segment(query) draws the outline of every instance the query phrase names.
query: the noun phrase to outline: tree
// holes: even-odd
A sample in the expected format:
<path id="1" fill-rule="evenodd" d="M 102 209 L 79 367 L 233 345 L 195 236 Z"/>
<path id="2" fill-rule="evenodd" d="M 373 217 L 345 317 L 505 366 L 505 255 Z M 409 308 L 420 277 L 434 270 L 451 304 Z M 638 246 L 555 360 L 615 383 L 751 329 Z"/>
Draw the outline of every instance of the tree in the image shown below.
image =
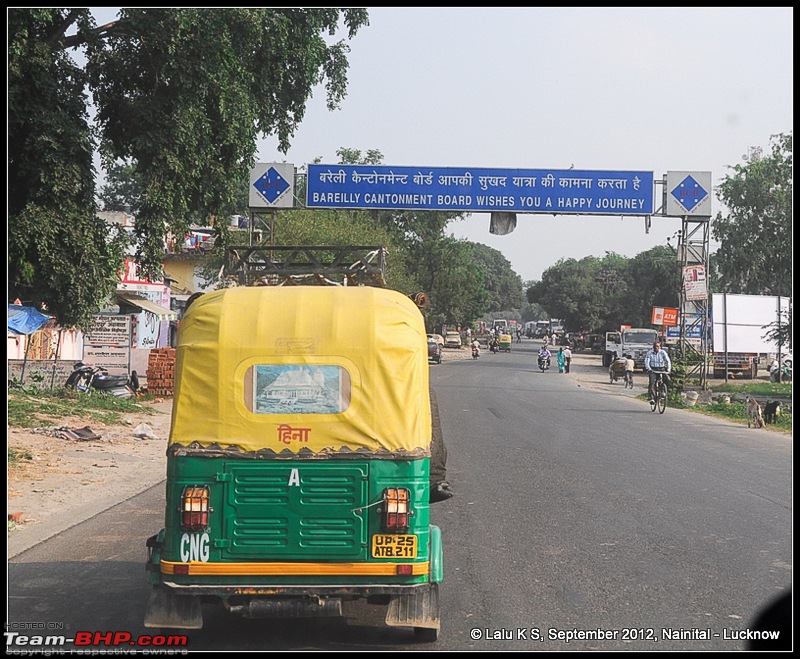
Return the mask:
<path id="1" fill-rule="evenodd" d="M 127 240 L 121 229 L 110 229 L 96 214 L 92 165 L 92 143 L 84 91 L 85 77 L 60 47 L 53 45 L 59 24 L 75 13 L 80 27 L 88 28 L 87 17 L 81 10 L 9 9 L 9 72 L 8 133 L 9 173 L 8 177 L 9 297 L 48 311 L 64 326 L 90 326 L 92 312 L 100 308 L 119 280 L 117 273 L 122 268 Z"/>
<path id="2" fill-rule="evenodd" d="M 214 218 L 235 204 L 239 182 L 248 178 L 259 137 L 275 134 L 281 151 L 285 153 L 316 85 L 325 83 L 329 110 L 337 108 L 346 94 L 349 46 L 343 40 L 327 43 L 342 23 L 349 39 L 369 20 L 364 8 L 153 9 L 123 8 L 115 22 L 98 27 L 87 8 L 10 8 L 8 14 L 9 42 L 9 236 L 9 293 L 36 305 L 44 303 L 63 325 L 84 325 L 113 289 L 122 259 L 122 240 L 112 236 L 96 217 L 93 154 L 98 149 L 106 169 L 121 161 L 131 163 L 142 186 L 136 231 L 136 251 L 142 274 L 160 276 L 164 237 L 169 231 L 182 235 L 192 220 Z M 86 66 L 82 70 L 69 53 L 78 46 L 85 50 Z M 96 127 L 89 126 L 88 91 L 96 108 Z"/>
<path id="3" fill-rule="evenodd" d="M 100 190 L 98 196 L 106 211 L 124 211 L 136 214 L 141 204 L 142 186 L 134 165 L 128 162 L 117 162 L 110 166 L 106 175 L 106 183 Z"/>
<path id="4" fill-rule="evenodd" d="M 547 310 L 548 316 L 562 319 L 567 330 L 572 331 L 583 329 L 599 329 L 606 326 L 606 314 L 612 281 L 601 275 L 602 271 L 601 260 L 595 257 L 586 257 L 579 261 L 572 259 L 562 259 L 543 273 L 542 280 L 527 289 L 526 295 L 529 303 L 539 305 Z"/>
<path id="5" fill-rule="evenodd" d="M 721 292 L 748 294 L 792 296 L 792 181 L 793 175 L 792 152 L 792 133 L 771 136 L 771 152 L 763 157 L 750 157 L 746 164 L 730 167 L 733 173 L 717 186 L 717 196 L 728 210 L 725 216 L 718 213 L 712 225 L 712 236 L 721 243 L 712 260 L 715 275 L 718 279 L 715 287 Z"/>
<path id="6" fill-rule="evenodd" d="M 680 270 L 675 253 L 668 246 L 657 246 L 635 256 L 627 265 L 625 277 L 628 283 L 627 290 L 623 303 L 627 316 L 623 312 L 622 317 L 628 319 L 628 323 L 639 327 L 650 326 L 653 306 L 679 307 L 679 293 L 681 284 Z"/>
<path id="7" fill-rule="evenodd" d="M 528 288 L 526 294 L 529 302 L 541 304 L 551 316 L 563 319 L 567 330 L 603 331 L 622 325 L 649 326 L 653 306 L 677 306 L 679 279 L 675 254 L 667 246 L 658 246 L 631 259 L 609 252 L 603 258 L 587 257 L 579 261 L 572 259 L 562 260 L 544 272 L 541 280 Z"/>
<path id="8" fill-rule="evenodd" d="M 766 340 L 776 344 L 782 348 L 787 348 L 791 349 L 793 332 L 792 329 L 792 315 L 790 311 L 786 310 L 782 310 L 779 314 L 777 319 L 765 327 L 766 332 L 763 337 Z"/>
<path id="9" fill-rule="evenodd" d="M 484 287 L 489 295 L 490 303 L 489 311 L 493 312 L 507 310 L 520 309 L 525 302 L 521 277 L 512 268 L 511 264 L 498 250 L 479 243 L 470 243 L 472 252 L 472 258 L 475 264 L 482 269 L 484 277 Z"/>

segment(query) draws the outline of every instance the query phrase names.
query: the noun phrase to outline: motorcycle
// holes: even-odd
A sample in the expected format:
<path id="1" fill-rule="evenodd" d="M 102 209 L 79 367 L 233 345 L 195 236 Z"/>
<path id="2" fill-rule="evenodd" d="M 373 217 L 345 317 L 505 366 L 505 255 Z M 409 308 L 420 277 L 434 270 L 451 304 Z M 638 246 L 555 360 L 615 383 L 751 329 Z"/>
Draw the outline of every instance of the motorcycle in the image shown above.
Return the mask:
<path id="1" fill-rule="evenodd" d="M 479 348 L 473 345 L 472 350 L 472 358 L 477 360 L 480 354 Z"/>
<path id="2" fill-rule="evenodd" d="M 139 388 L 138 373 L 132 370 L 130 377 L 123 375 L 117 376 L 109 375 L 106 367 L 87 365 L 79 362 L 74 365 L 73 370 L 65 383 L 65 387 L 73 390 L 86 392 L 97 391 L 107 393 L 123 399 L 130 399 L 134 397 Z"/>
<path id="3" fill-rule="evenodd" d="M 541 371 L 544 372 L 550 367 L 550 358 L 548 357 L 538 356 L 538 365 Z"/>

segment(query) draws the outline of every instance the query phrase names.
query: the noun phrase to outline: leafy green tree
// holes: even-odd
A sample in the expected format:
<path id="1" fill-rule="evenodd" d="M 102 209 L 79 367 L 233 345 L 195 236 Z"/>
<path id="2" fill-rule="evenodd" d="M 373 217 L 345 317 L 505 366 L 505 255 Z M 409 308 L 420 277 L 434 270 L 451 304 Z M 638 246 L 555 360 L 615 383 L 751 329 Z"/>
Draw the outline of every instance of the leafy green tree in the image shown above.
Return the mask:
<path id="1" fill-rule="evenodd" d="M 793 174 L 792 133 L 771 136 L 771 151 L 762 157 L 750 157 L 746 164 L 730 167 L 732 173 L 717 186 L 716 195 L 728 210 L 727 215 L 717 214 L 711 228 L 712 236 L 721 243 L 712 260 L 716 280 L 715 287 L 720 292 L 746 294 L 792 296 L 792 217 L 793 209 L 792 186 Z"/>
<path id="2" fill-rule="evenodd" d="M 677 306 L 679 280 L 677 262 L 674 252 L 666 246 L 658 246 L 631 259 L 609 252 L 603 258 L 587 257 L 579 261 L 572 259 L 562 260 L 545 272 L 541 281 L 528 288 L 526 294 L 529 302 L 541 304 L 551 316 L 562 318 L 568 331 L 586 330 L 600 332 L 623 325 L 650 326 L 652 306 Z"/>
<path id="3" fill-rule="evenodd" d="M 430 305 L 424 312 L 428 329 L 438 331 L 444 325 L 459 325 L 466 328 L 486 313 L 489 303 L 489 295 L 484 286 L 484 274 L 481 268 L 471 261 L 472 245 L 467 241 L 446 236 L 435 242 L 425 245 L 416 252 L 419 266 L 417 273 L 423 291 L 427 292 L 431 301 Z"/>
<path id="4" fill-rule="evenodd" d="M 141 202 L 142 186 L 135 166 L 128 162 L 116 162 L 111 165 L 106 175 L 106 184 L 99 189 L 98 197 L 107 211 L 127 211 L 135 215 L 138 211 Z"/>
<path id="5" fill-rule="evenodd" d="M 349 39 L 369 21 L 365 8 L 122 8 L 118 20 L 98 28 L 88 8 L 10 8 L 8 14 L 9 74 L 9 236 L 9 293 L 35 303 L 45 303 L 63 324 L 85 323 L 113 289 L 123 253 L 121 239 L 111 237 L 96 217 L 93 154 L 97 148 L 106 170 L 119 161 L 132 163 L 142 187 L 136 227 L 136 250 L 142 274 L 160 276 L 164 237 L 169 231 L 180 235 L 198 218 L 209 222 L 235 204 L 241 180 L 248 179 L 260 136 L 277 135 L 279 150 L 286 152 L 314 88 L 324 83 L 330 110 L 338 107 L 346 92 L 349 47 L 344 40 L 327 43 L 342 25 Z M 96 110 L 96 144 L 87 112 L 89 91 Z M 78 47 L 85 49 L 86 69 L 79 67 L 69 52 Z"/>
<path id="6" fill-rule="evenodd" d="M 9 40 L 8 139 L 9 170 L 8 179 L 9 297 L 49 311 L 65 326 L 90 327 L 93 311 L 98 310 L 119 281 L 118 272 L 122 267 L 127 240 L 120 227 L 111 228 L 97 217 L 93 174 L 91 134 L 87 119 L 87 100 L 84 93 L 85 75 L 57 44 L 64 22 L 71 15 L 81 29 L 90 26 L 84 10 L 12 9 L 8 13 Z"/>
<path id="7" fill-rule="evenodd" d="M 526 301 L 520 309 L 520 321 L 523 325 L 530 321 L 543 320 L 550 317 L 549 313 L 540 305 L 536 303 L 531 303 Z M 523 284 L 525 292 L 536 283 L 532 281 L 528 281 Z"/>
<path id="8" fill-rule="evenodd" d="M 601 260 L 595 257 L 586 257 L 579 261 L 572 259 L 560 260 L 544 272 L 541 280 L 527 289 L 526 295 L 529 303 L 539 305 L 547 311 L 548 316 L 563 319 L 566 331 L 576 331 L 582 329 L 598 330 L 606 325 L 608 294 L 606 284 L 601 278 Z"/>
<path id="9" fill-rule="evenodd" d="M 792 315 L 790 311 L 780 311 L 778 319 L 765 327 L 766 332 L 763 338 L 780 346 L 782 350 L 791 349 L 793 332 L 792 329 Z"/>
<path id="10" fill-rule="evenodd" d="M 679 293 L 681 282 L 679 265 L 675 253 L 668 246 L 657 246 L 639 254 L 629 261 L 626 270 L 627 291 L 622 301 L 623 309 L 619 311 L 622 318 L 628 318 L 628 324 L 640 327 L 650 326 L 653 306 L 679 307 Z"/>
<path id="11" fill-rule="evenodd" d="M 470 243 L 472 251 L 472 260 L 482 269 L 484 277 L 484 286 L 489 296 L 490 304 L 489 311 L 520 309 L 525 302 L 521 277 L 513 270 L 509 261 L 497 250 L 479 243 Z"/>

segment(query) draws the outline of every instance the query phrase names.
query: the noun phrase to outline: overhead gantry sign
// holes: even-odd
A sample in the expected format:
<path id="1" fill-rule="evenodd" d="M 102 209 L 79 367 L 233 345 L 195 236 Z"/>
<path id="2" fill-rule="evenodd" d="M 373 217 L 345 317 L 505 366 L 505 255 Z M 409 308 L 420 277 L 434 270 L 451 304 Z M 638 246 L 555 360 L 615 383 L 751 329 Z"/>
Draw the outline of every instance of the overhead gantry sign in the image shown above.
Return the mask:
<path id="1" fill-rule="evenodd" d="M 309 164 L 308 168 L 306 206 L 310 208 L 393 209 L 472 212 L 557 213 L 647 216 L 653 213 L 653 172 L 580 170 L 457 168 Z"/>

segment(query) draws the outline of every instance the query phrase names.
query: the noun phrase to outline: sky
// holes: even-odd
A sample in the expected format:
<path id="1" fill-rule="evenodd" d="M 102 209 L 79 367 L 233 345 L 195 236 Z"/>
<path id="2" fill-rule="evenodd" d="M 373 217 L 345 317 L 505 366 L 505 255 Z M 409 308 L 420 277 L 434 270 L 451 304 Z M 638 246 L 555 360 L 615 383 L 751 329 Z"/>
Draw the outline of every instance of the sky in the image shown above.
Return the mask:
<path id="1" fill-rule="evenodd" d="M 715 186 L 755 147 L 768 151 L 772 135 L 793 131 L 793 11 L 792 7 L 562 8 L 410 8 L 368 8 L 370 20 L 349 43 L 348 91 L 338 110 L 328 111 L 323 88 L 316 90 L 286 155 L 278 151 L 274 136 L 259 141 L 257 162 L 289 162 L 300 168 L 320 157 L 323 163 L 338 164 L 337 149 L 378 150 L 388 166 L 652 171 L 658 181 L 669 171 L 708 171 Z M 642 217 L 519 214 L 516 230 L 504 236 L 489 234 L 489 213 L 474 213 L 450 226 L 454 236 L 487 245 L 501 252 L 524 281 L 534 281 L 559 260 L 616 253 L 630 258 L 674 238 L 682 220 L 654 217 L 648 233 Z M 724 209 L 712 196 L 711 217 Z"/>

